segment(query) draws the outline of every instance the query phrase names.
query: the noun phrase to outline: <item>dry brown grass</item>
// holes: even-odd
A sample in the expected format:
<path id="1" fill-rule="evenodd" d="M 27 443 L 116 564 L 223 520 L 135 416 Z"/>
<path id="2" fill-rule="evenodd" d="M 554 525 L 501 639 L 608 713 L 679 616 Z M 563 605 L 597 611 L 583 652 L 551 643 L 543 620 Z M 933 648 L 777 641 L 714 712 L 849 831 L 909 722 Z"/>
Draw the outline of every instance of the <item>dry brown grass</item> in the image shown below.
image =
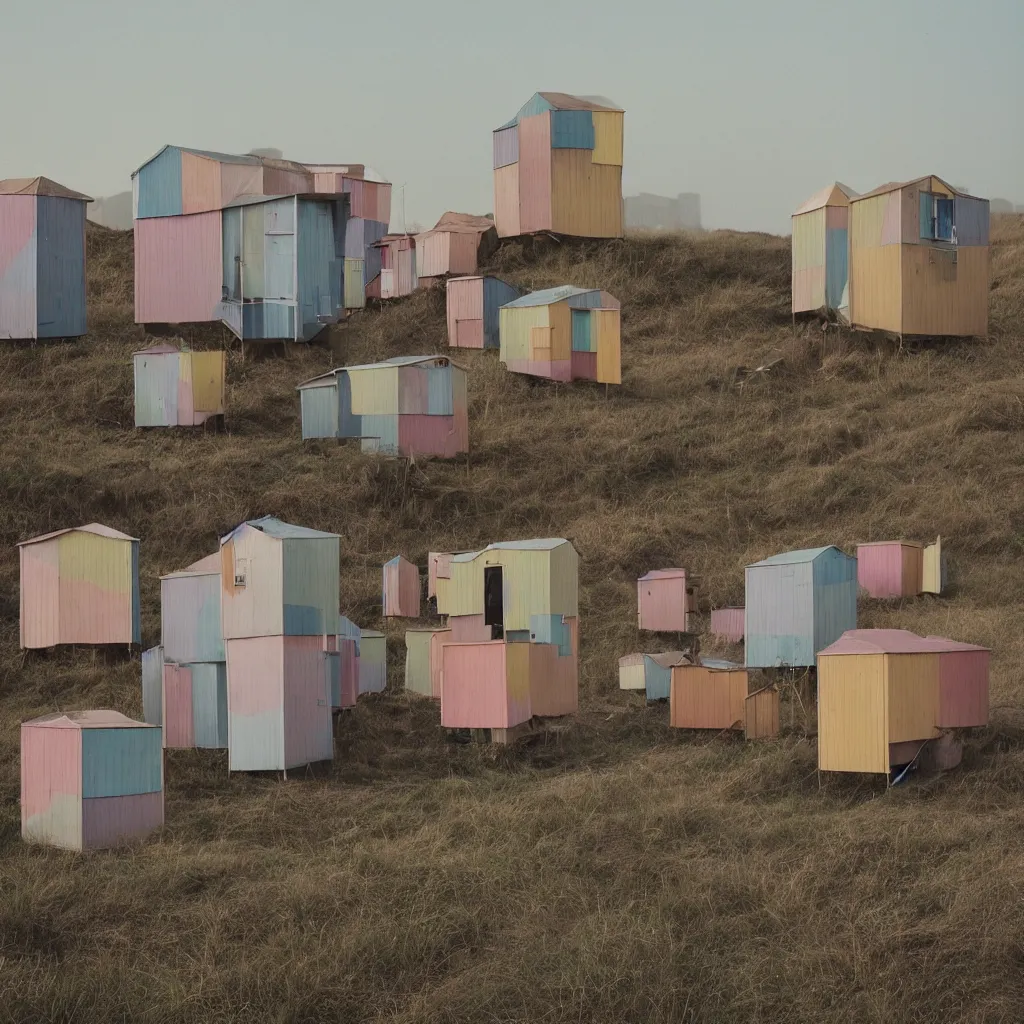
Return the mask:
<path id="1" fill-rule="evenodd" d="M 268 361 L 230 359 L 230 435 L 133 432 L 130 353 L 142 341 L 131 321 L 131 237 L 98 231 L 91 236 L 90 338 L 74 344 L 0 351 L 0 1020 L 295 1021 L 1019 1021 L 1024 1013 L 1021 839 L 1024 723 L 1021 464 L 1024 460 L 1024 222 L 1008 217 L 997 225 L 990 340 L 900 352 L 874 341 L 789 330 L 787 240 L 725 233 L 580 246 L 503 247 L 494 267 L 521 285 L 600 284 L 624 300 L 624 385 L 607 399 L 599 388 L 546 386 L 506 375 L 492 353 L 461 353 L 471 370 L 472 465 L 366 459 L 347 446 L 300 443 L 294 384 L 333 364 L 443 347 L 443 294 L 422 293 L 334 332 L 330 342 Z M 494 752 L 445 744 L 434 707 L 396 691 L 365 700 L 346 720 L 329 777 L 280 781 L 227 775 L 223 757 L 193 751 L 170 754 L 164 834 L 129 851 L 79 856 L 23 846 L 18 835 L 18 721 L 57 708 L 108 706 L 139 715 L 139 666 L 68 652 L 23 661 L 19 653 L 16 540 L 94 518 L 141 536 L 145 641 L 158 638 L 158 575 L 212 551 L 219 533 L 245 517 L 268 513 L 342 534 L 342 608 L 363 625 L 379 625 L 379 567 L 386 557 L 519 536 L 568 535 L 581 552 L 583 710 L 572 728 L 526 750 Z M 861 623 L 943 633 L 994 645 L 993 723 L 970 740 L 962 770 L 888 791 L 866 780 L 816 779 L 814 742 L 797 729 L 762 746 L 671 733 L 666 713 L 616 689 L 616 657 L 637 649 L 634 578 L 649 567 L 682 563 L 703 576 L 711 602 L 741 602 L 743 564 L 788 547 L 941 533 L 953 558 L 949 597 L 863 606 Z M 762 382 L 737 391 L 731 373 L 781 355 L 786 363 Z M 392 685 L 400 683 L 401 632 L 389 627 Z"/>

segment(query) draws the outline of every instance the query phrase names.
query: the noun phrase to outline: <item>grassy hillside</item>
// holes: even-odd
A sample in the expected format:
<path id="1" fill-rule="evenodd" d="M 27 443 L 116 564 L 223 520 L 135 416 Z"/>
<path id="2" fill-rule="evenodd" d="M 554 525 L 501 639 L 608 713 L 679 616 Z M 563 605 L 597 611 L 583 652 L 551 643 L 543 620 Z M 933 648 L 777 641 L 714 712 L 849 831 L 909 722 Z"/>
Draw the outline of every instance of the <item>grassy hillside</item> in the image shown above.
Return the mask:
<path id="1" fill-rule="evenodd" d="M 328 342 L 269 360 L 229 353 L 229 434 L 133 431 L 131 354 L 144 340 L 133 324 L 131 235 L 95 230 L 90 234 L 90 337 L 75 344 L 0 348 L 0 1020 L 304 1021 L 1011 1021 L 1024 1015 L 1024 927 L 1021 923 L 1024 723 L 1021 465 L 1024 461 L 1024 221 L 1003 217 L 995 231 L 990 340 L 909 350 L 809 327 L 793 336 L 788 310 L 788 240 L 728 233 L 499 250 L 492 268 L 522 286 L 601 285 L 624 302 L 623 387 L 553 386 L 507 375 L 493 353 L 459 353 L 470 369 L 471 463 L 377 461 L 345 445 L 300 442 L 296 383 L 332 365 L 444 349 L 443 293 L 426 292 L 333 330 Z M 223 755 L 177 751 L 168 756 L 167 827 L 159 838 L 124 852 L 79 856 L 28 847 L 19 840 L 18 722 L 46 711 L 106 706 L 140 716 L 140 665 L 72 651 L 24 658 L 18 649 L 17 540 L 96 519 L 141 538 L 144 642 L 159 639 L 158 576 L 214 551 L 218 535 L 244 518 L 266 514 L 342 534 L 342 611 L 365 626 L 380 627 L 380 566 L 388 557 L 528 536 L 566 535 L 581 552 L 582 711 L 573 725 L 516 752 L 446 744 L 434 705 L 394 690 L 366 699 L 344 720 L 330 776 L 287 781 L 228 775 Z M 992 726 L 971 737 L 961 770 L 887 791 L 865 779 L 817 778 L 814 742 L 795 714 L 779 741 L 758 745 L 672 733 L 666 711 L 617 690 L 616 658 L 652 645 L 635 631 L 635 577 L 650 568 L 679 563 L 702 575 L 704 603 L 742 602 L 744 564 L 785 548 L 901 537 L 929 540 L 940 532 L 951 557 L 951 593 L 941 598 L 861 604 L 861 624 L 935 632 L 994 646 Z M 388 627 L 392 687 L 401 686 L 402 632 Z M 735 371 L 782 357 L 772 370 L 745 380 Z M 212 329 L 189 337 L 197 345 L 219 343 Z"/>

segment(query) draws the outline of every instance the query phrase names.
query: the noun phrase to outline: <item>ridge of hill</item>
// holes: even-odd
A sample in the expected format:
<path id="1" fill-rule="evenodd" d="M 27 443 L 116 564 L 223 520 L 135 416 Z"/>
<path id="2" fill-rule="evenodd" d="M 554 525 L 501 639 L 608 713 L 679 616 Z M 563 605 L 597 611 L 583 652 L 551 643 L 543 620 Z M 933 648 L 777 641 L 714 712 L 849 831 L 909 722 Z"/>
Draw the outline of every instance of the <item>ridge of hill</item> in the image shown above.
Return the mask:
<path id="1" fill-rule="evenodd" d="M 1019 796 L 1024 777 L 1022 583 L 1024 424 L 1024 217 L 994 219 L 990 338 L 910 348 L 789 320 L 789 240 L 760 234 L 636 235 L 610 243 L 506 242 L 486 269 L 528 289 L 566 283 L 605 288 L 623 301 L 623 386 L 553 385 L 507 374 L 493 352 L 457 352 L 469 369 L 470 460 L 405 462 L 365 457 L 353 446 L 300 440 L 297 383 L 335 365 L 445 349 L 443 290 L 423 291 L 329 331 L 323 342 L 261 360 L 229 348 L 228 434 L 133 430 L 131 353 L 146 343 L 132 316 L 132 235 L 89 226 L 89 337 L 75 343 L 0 348 L 0 946 L 0 1021 L 59 1017 L 248 1020 L 804 1020 L 1015 1019 L 1021 1016 Z M 191 750 L 167 755 L 167 825 L 160 840 L 114 854 L 72 856 L 20 843 L 18 722 L 52 710 L 107 706 L 140 717 L 140 664 L 67 651 L 23 657 L 18 649 L 18 540 L 95 519 L 140 537 L 144 642 L 159 639 L 159 577 L 215 550 L 219 533 L 263 513 L 342 535 L 342 612 L 388 633 L 390 692 L 364 699 L 342 723 L 330 775 L 287 782 L 227 774 L 220 756 Z M 655 645 L 636 631 L 635 578 L 649 569 L 679 563 L 703 577 L 702 606 L 743 603 L 743 565 L 782 549 L 939 535 L 952 560 L 949 595 L 902 602 L 861 602 L 860 623 L 948 635 L 994 647 L 991 726 L 971 737 L 962 770 L 886 792 L 866 779 L 816 778 L 814 744 L 793 704 L 780 740 L 756 745 L 672 733 L 665 712 L 617 689 L 617 657 Z M 380 565 L 399 551 L 423 565 L 426 553 L 542 534 L 570 537 L 580 552 L 581 715 L 534 747 L 495 751 L 445 744 L 433 705 L 401 692 L 402 627 L 380 621 Z M 225 341 L 218 327 L 184 332 L 197 348 Z M 782 360 L 760 375 L 737 372 Z"/>

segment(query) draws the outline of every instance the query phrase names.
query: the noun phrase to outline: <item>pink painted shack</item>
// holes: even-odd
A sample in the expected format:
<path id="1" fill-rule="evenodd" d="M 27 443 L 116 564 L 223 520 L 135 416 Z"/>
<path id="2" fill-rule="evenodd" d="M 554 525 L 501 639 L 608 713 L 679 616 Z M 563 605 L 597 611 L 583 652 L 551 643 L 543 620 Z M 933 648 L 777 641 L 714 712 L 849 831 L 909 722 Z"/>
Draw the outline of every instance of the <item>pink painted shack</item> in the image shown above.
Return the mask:
<path id="1" fill-rule="evenodd" d="M 694 625 L 694 614 L 696 610 L 696 578 L 688 575 L 686 570 L 681 568 L 671 568 L 651 571 L 637 580 L 638 608 L 638 628 L 645 631 L 662 632 L 690 632 Z"/>
<path id="2" fill-rule="evenodd" d="M 421 589 L 418 567 L 400 554 L 383 565 L 383 617 L 398 617 L 419 618 Z"/>
<path id="3" fill-rule="evenodd" d="M 447 280 L 446 295 L 448 342 L 450 347 L 483 349 L 500 347 L 499 312 L 501 306 L 519 297 L 521 293 L 518 289 L 495 277 L 470 276 Z"/>
<path id="4" fill-rule="evenodd" d="M 339 634 L 340 542 L 338 535 L 296 526 L 269 516 L 242 523 L 221 540 L 221 621 L 226 653 L 229 720 L 229 771 L 283 770 L 333 757 L 328 656 Z"/>
<path id="5" fill-rule="evenodd" d="M 141 642 L 139 583 L 139 540 L 109 527 L 94 523 L 80 527 L 62 530 L 21 542 L 18 546 L 20 561 L 20 642 L 23 649 L 37 649 L 66 644 L 136 644 Z"/>
<path id="6" fill-rule="evenodd" d="M 418 287 L 416 261 L 416 242 L 414 236 L 406 234 L 387 235 L 376 244 L 380 251 L 380 259 L 381 267 L 379 283 L 379 295 L 370 296 L 387 300 L 409 295 Z"/>
<path id="7" fill-rule="evenodd" d="M 430 287 L 448 275 L 471 275 L 476 273 L 480 262 L 485 259 L 496 249 L 498 240 L 494 222 L 491 218 L 452 212 L 445 212 L 432 230 L 417 234 L 415 244 L 417 275 L 420 287 Z"/>
<path id="8" fill-rule="evenodd" d="M 744 621 L 745 609 L 741 607 L 726 607 L 711 610 L 711 633 L 733 643 L 738 643 L 744 640 Z"/>
<path id="9" fill-rule="evenodd" d="M 858 584 L 871 598 L 886 599 L 917 596 L 923 593 L 939 593 L 943 590 L 941 555 L 941 539 L 937 539 L 934 544 L 929 545 L 908 541 L 886 541 L 861 544 L 856 547 Z"/>
<path id="10" fill-rule="evenodd" d="M 540 647 L 529 643 L 508 643 L 498 640 L 478 643 L 445 643 L 442 648 L 441 722 L 445 728 L 473 728 L 506 729 L 528 722 L 533 716 L 531 697 L 531 677 L 538 669 L 531 670 L 531 661 Z"/>
<path id="11" fill-rule="evenodd" d="M 135 721 L 113 710 L 94 710 L 51 714 L 21 724 L 21 801 L 22 835 L 25 841 L 77 851 L 107 848 L 144 837 L 164 823 L 163 760 L 160 728 Z"/>

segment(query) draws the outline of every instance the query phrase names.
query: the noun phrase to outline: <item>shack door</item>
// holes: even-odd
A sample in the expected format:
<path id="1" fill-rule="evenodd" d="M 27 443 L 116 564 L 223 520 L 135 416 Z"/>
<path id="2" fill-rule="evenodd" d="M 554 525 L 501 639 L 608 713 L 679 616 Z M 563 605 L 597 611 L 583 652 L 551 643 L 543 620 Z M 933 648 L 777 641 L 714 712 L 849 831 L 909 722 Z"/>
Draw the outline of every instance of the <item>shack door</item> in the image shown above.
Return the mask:
<path id="1" fill-rule="evenodd" d="M 503 571 L 501 566 L 485 567 L 484 574 L 484 615 L 485 625 L 491 627 L 492 639 L 503 639 L 504 608 L 503 603 Z"/>

